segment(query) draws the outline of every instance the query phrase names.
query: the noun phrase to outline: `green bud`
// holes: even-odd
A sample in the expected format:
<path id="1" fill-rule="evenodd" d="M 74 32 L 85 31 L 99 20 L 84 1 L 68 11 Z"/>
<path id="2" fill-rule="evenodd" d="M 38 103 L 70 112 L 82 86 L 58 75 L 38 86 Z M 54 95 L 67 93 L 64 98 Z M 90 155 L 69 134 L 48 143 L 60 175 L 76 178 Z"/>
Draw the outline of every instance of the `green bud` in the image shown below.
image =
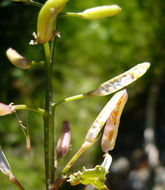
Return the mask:
<path id="1" fill-rule="evenodd" d="M 11 48 L 10 48 L 6 51 L 6 55 L 10 62 L 17 67 L 23 69 L 27 69 L 31 67 L 31 62 L 27 59 L 21 55 L 15 50 Z"/>
<path id="2" fill-rule="evenodd" d="M 87 9 L 80 13 L 78 14 L 82 16 L 82 18 L 89 20 L 100 19 L 100 18 L 104 18 L 116 15 L 117 14 L 121 11 L 121 8 L 117 5 L 106 5 L 102 6 L 96 7 L 88 9 Z"/>
<path id="3" fill-rule="evenodd" d="M 37 39 L 39 43 L 45 43 L 51 40 L 53 36 L 53 34 L 54 24 L 58 14 L 61 12 L 68 0 L 47 0 L 46 2 L 41 9 L 38 16 L 37 27 L 37 31 L 38 39 Z"/>

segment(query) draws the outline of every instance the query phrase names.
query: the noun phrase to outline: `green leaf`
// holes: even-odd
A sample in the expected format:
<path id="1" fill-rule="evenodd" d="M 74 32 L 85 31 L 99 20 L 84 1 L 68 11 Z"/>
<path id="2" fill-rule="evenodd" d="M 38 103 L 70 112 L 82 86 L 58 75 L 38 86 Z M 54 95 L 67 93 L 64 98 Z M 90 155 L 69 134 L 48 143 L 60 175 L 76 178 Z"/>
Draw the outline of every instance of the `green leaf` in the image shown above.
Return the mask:
<path id="1" fill-rule="evenodd" d="M 73 186 L 77 185 L 81 183 L 81 184 L 88 185 L 88 184 L 92 185 L 98 189 L 101 190 L 108 190 L 108 189 L 104 183 L 106 179 L 105 176 L 108 172 L 106 172 L 105 168 L 103 166 L 97 165 L 95 168 L 91 169 L 87 169 L 84 167 L 82 172 L 78 171 L 77 173 L 73 173 L 73 174 L 69 176 L 69 178 L 68 183 L 69 181 L 72 186 Z"/>

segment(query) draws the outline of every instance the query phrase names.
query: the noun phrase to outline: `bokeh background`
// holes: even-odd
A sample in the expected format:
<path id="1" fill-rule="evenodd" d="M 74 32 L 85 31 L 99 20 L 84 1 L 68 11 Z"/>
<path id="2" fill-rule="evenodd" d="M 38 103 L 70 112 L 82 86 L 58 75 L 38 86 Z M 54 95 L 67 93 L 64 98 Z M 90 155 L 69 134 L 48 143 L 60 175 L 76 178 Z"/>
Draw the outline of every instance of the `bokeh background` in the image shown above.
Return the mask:
<path id="1" fill-rule="evenodd" d="M 66 6 L 65 11 L 81 11 L 87 8 L 107 4 L 119 4 L 122 8 L 122 12 L 118 15 L 110 18 L 93 21 L 88 21 L 75 18 L 60 18 L 58 28 L 61 34 L 61 39 L 57 40 L 54 71 L 54 80 L 53 84 L 55 101 L 74 95 L 92 90 L 99 84 L 125 71 L 139 63 L 146 61 L 151 62 L 151 67 L 147 73 L 139 80 L 127 88 L 129 96 L 129 100 L 122 115 L 119 132 L 115 148 L 110 153 L 113 158 L 113 163 L 110 169 L 110 173 L 107 177 L 107 183 L 111 190 L 165 190 L 165 89 L 165 68 L 164 64 L 165 58 L 165 0 L 159 0 L 70 0 Z M 16 49 L 20 53 L 31 60 L 44 60 L 43 48 L 41 45 L 35 46 L 30 46 L 29 42 L 32 38 L 32 32 L 36 31 L 36 25 L 39 8 L 21 3 L 12 2 L 9 0 L 0 0 L 0 102 L 8 104 L 12 102 L 15 104 L 25 104 L 42 107 L 44 106 L 44 72 L 43 67 L 35 67 L 26 71 L 16 68 L 10 64 L 5 55 L 5 51 L 10 47 Z M 31 151 L 29 155 L 26 151 L 25 142 L 25 138 L 13 115 L 6 116 L 0 118 L 0 143 L 11 165 L 13 172 L 22 183 L 26 189 L 34 190 L 38 189 L 45 190 L 44 179 L 43 138 L 43 124 L 42 117 L 36 113 L 24 111 L 18 111 L 19 116 L 29 128 L 31 139 Z M 103 107 L 112 95 L 104 97 L 95 97 L 88 99 L 79 100 L 61 105 L 56 109 L 56 141 L 58 140 L 61 124 L 64 120 L 68 120 L 71 124 L 72 138 L 72 142 L 69 154 L 61 161 L 58 173 L 75 153 L 81 145 L 84 139 L 87 130 Z M 87 152 L 83 154 L 75 164 L 72 170 L 74 171 L 81 170 L 82 166 L 90 168 L 103 162 L 103 153 L 100 147 L 100 138 Z M 0 174 L 0 190 L 11 190 L 16 189 L 7 179 L 3 174 Z M 83 186 L 71 187 L 67 182 L 59 189 L 83 189 Z"/>

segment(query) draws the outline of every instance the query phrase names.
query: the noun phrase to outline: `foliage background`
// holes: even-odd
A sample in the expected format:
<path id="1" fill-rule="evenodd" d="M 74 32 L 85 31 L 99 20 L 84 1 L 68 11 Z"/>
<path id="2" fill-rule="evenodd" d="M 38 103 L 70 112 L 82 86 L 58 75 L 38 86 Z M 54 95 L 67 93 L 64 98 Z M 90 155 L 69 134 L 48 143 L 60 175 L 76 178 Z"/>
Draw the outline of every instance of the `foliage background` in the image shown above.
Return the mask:
<path id="1" fill-rule="evenodd" d="M 124 173 L 120 172 L 116 173 L 112 171 L 109 177 L 110 185 L 111 189 L 150 189 L 159 186 L 163 188 L 164 183 L 156 181 L 156 172 L 160 167 L 164 170 L 165 159 L 165 155 L 164 151 L 165 147 L 164 139 L 165 133 L 164 84 L 165 32 L 165 4 L 164 0 L 115 0 L 85 0 L 81 1 L 75 0 L 70 0 L 67 5 L 64 11 L 80 11 L 90 7 L 106 4 L 119 4 L 123 10 L 119 15 L 111 18 L 94 21 L 87 21 L 76 18 L 61 18 L 57 29 L 61 32 L 62 38 L 57 41 L 56 58 L 56 64 L 54 68 L 54 92 L 55 100 L 59 100 L 66 97 L 89 91 L 94 88 L 99 84 L 127 70 L 137 64 L 146 61 L 151 62 L 151 68 L 140 80 L 128 87 L 129 100 L 122 116 L 117 144 L 112 152 L 114 162 L 123 156 L 129 162 L 129 168 Z M 8 61 L 4 53 L 8 47 L 12 47 L 25 56 L 32 60 L 42 60 L 44 59 L 42 46 L 29 46 L 28 44 L 32 36 L 32 32 L 36 31 L 36 26 L 37 16 L 39 9 L 22 3 L 15 3 L 8 0 L 1 0 L 0 7 L 0 101 L 8 104 L 12 102 L 16 104 L 24 103 L 42 107 L 44 106 L 44 93 L 43 89 L 44 85 L 44 72 L 42 67 L 37 67 L 24 71 L 13 67 Z M 29 155 L 25 151 L 25 140 L 20 128 L 13 116 L 8 116 L 0 118 L 0 143 L 10 162 L 14 172 L 27 189 L 44 189 L 43 139 L 43 126 L 42 119 L 38 114 L 21 111 L 19 115 L 29 127 L 32 145 L 32 149 Z M 60 127 L 63 120 L 69 120 L 72 127 L 72 144 L 70 153 L 62 160 L 60 170 L 72 156 L 80 146 L 89 127 L 107 101 L 109 100 L 110 96 L 80 100 L 61 105 L 57 110 L 56 115 L 56 128 L 57 138 L 59 135 Z M 130 177 L 130 173 L 134 170 L 138 171 L 142 168 L 148 168 L 148 161 L 144 152 L 144 131 L 151 116 L 154 122 L 155 143 L 160 154 L 159 161 L 161 162 L 154 172 L 155 178 L 145 181 L 142 186 L 134 185 L 129 181 Z M 102 162 L 102 157 L 103 153 L 100 148 L 100 139 L 98 142 L 83 155 L 82 155 L 74 168 L 75 172 L 83 166 L 91 167 Z M 1 173 L 0 175 L 0 189 L 15 189 Z M 154 112 L 154 115 L 147 116 L 147 108 Z M 70 188 L 67 183 L 62 188 Z"/>

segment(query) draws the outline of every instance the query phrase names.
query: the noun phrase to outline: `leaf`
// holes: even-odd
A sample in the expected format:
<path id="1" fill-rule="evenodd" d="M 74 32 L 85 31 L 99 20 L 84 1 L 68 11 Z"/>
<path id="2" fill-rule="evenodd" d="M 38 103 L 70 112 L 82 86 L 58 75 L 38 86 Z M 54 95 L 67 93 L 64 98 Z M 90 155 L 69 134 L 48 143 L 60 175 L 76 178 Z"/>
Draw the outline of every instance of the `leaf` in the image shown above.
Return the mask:
<path id="1" fill-rule="evenodd" d="M 103 166 L 97 165 L 95 168 L 91 169 L 87 169 L 84 167 L 82 172 L 78 171 L 78 172 L 73 174 L 69 176 L 69 180 L 66 180 L 73 186 L 77 185 L 81 183 L 81 184 L 88 185 L 88 184 L 92 185 L 98 189 L 101 190 L 108 190 L 108 189 L 104 183 L 106 179 L 105 176 L 108 172 L 106 172 L 105 168 Z"/>
<path id="2" fill-rule="evenodd" d="M 139 64 L 127 71 L 107 81 L 103 83 L 94 90 L 90 92 L 87 93 L 87 96 L 103 96 L 108 95 L 117 91 L 127 86 L 138 79 L 139 78 L 149 69 L 150 65 L 150 63 L 146 62 Z"/>

